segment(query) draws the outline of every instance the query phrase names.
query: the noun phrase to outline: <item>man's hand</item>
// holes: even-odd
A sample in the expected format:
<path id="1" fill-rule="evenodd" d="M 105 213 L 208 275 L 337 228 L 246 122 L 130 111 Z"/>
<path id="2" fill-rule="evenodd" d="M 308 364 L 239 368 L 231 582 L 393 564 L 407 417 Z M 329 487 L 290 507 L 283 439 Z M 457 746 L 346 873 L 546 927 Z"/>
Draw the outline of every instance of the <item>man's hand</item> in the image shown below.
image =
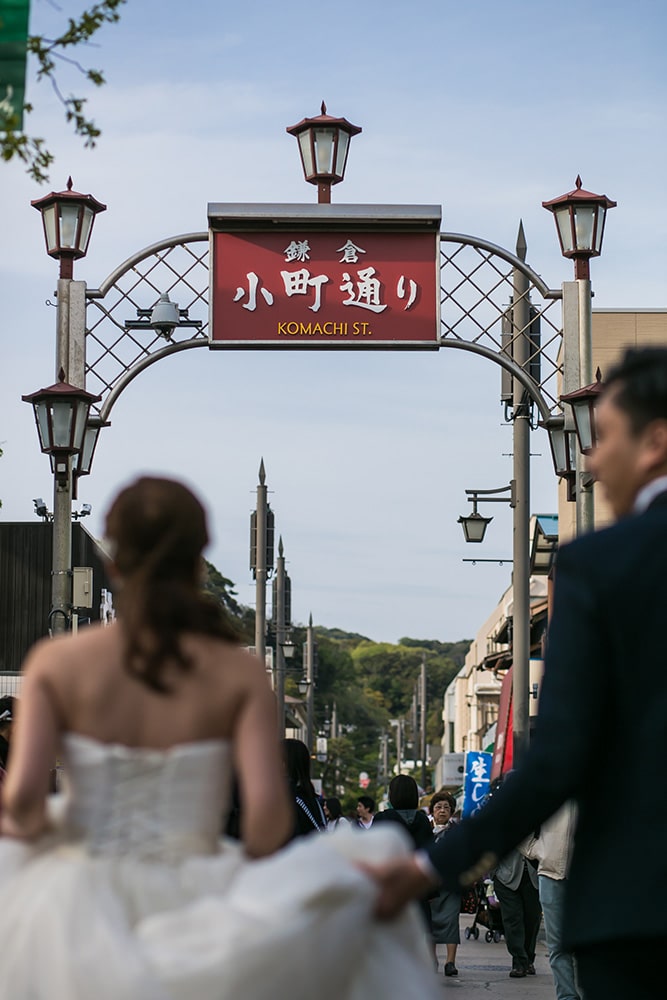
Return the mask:
<path id="1" fill-rule="evenodd" d="M 389 920 L 396 916 L 408 902 L 421 897 L 437 884 L 422 869 L 413 857 L 403 857 L 378 866 L 362 865 L 363 869 L 370 878 L 374 880 L 379 890 L 375 906 L 375 916 L 381 920 Z"/>

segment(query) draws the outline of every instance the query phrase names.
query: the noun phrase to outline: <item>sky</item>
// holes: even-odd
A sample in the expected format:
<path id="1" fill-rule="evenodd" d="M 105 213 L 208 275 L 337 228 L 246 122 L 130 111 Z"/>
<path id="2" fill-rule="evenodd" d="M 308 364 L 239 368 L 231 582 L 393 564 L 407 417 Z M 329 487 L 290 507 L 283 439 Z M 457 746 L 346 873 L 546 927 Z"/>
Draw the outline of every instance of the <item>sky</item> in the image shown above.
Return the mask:
<path id="1" fill-rule="evenodd" d="M 666 135 L 667 92 L 664 49 L 667 9 L 662 0 L 562 0 L 556 3 L 484 0 L 469 5 L 449 0 L 307 2 L 128 0 L 119 23 L 105 28 L 79 61 L 104 70 L 107 86 L 91 92 L 74 67 L 62 65 L 61 90 L 89 96 L 89 111 L 104 132 L 95 150 L 86 150 L 65 124 L 56 96 L 29 71 L 27 97 L 36 107 L 26 123 L 57 155 L 48 185 L 38 187 L 17 163 L 0 164 L 0 287 L 3 307 L 0 340 L 0 517 L 8 521 L 32 520 L 34 497 L 53 497 L 48 458 L 39 452 L 32 411 L 20 396 L 55 381 L 55 263 L 45 254 L 40 220 L 29 201 L 65 187 L 67 177 L 109 207 L 97 218 L 87 258 L 75 264 L 75 276 L 93 286 L 140 248 L 177 234 L 206 230 L 208 202 L 315 202 L 317 190 L 304 182 L 295 142 L 284 127 L 319 113 L 320 103 L 364 129 L 352 140 L 345 182 L 332 190 L 334 203 L 441 204 L 444 230 L 475 235 L 513 251 L 520 219 L 524 221 L 528 262 L 553 289 L 572 278 L 572 266 L 560 256 L 552 217 L 540 203 L 572 189 L 578 173 L 585 187 L 619 202 L 608 218 L 603 255 L 591 263 L 596 308 L 667 308 Z M 494 515 L 483 547 L 466 546 L 457 518 L 469 510 L 464 490 L 504 487 L 512 476 L 511 430 L 503 421 L 497 365 L 464 352 L 215 352 L 185 351 L 147 368 L 120 396 L 99 442 L 92 473 L 80 482 L 80 502 L 93 505 L 86 527 L 101 537 L 106 511 L 118 488 L 142 473 L 181 477 L 205 500 L 213 539 L 207 556 L 236 586 L 240 602 L 254 605 L 254 586 L 248 566 L 249 522 L 261 458 L 292 584 L 293 618 L 393 642 L 402 636 L 453 641 L 474 635 L 510 582 L 511 566 L 462 560 L 512 557 L 511 510 L 501 503 L 483 512 Z M 533 513 L 557 510 L 556 483 L 543 430 L 531 437 Z M 53 35 L 83 3 L 32 0 L 31 32 Z"/>

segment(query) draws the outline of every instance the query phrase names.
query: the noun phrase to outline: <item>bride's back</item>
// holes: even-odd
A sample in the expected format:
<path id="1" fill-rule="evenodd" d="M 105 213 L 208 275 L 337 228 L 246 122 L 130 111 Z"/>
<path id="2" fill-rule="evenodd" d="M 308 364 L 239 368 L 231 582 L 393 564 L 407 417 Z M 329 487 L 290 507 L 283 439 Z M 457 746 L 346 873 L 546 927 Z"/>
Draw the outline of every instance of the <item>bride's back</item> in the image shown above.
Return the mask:
<path id="1" fill-rule="evenodd" d="M 232 738 L 237 714 L 258 680 L 265 681 L 258 673 L 256 660 L 244 651 L 228 642 L 207 636 L 188 634 L 180 636 L 179 644 L 189 663 L 187 671 L 175 662 L 165 662 L 161 673 L 166 691 L 156 691 L 127 669 L 126 658 L 127 641 L 121 622 L 110 627 L 94 626 L 78 634 L 49 643 L 50 655 L 44 669 L 58 708 L 62 730 L 77 732 L 105 742 L 115 742 L 131 746 L 164 748 L 181 743 L 214 738 Z"/>
<path id="2" fill-rule="evenodd" d="M 248 854 L 264 855 L 279 846 L 289 834 L 292 821 L 286 791 L 278 738 L 275 702 L 262 663 L 239 648 L 238 639 L 219 604 L 204 594 L 201 586 L 202 551 L 208 540 L 204 510 L 188 488 L 170 480 L 142 478 L 119 494 L 108 513 L 106 528 L 113 559 L 114 597 L 120 620 L 110 627 L 97 626 L 38 644 L 26 660 L 21 700 L 12 747 L 12 765 L 4 788 L 5 824 L 15 836 L 32 836 L 44 826 L 48 770 L 70 732 L 106 744 L 157 751 L 212 740 L 229 740 L 243 805 L 243 837 Z M 273 815 L 273 824 L 267 829 L 265 809 Z"/>

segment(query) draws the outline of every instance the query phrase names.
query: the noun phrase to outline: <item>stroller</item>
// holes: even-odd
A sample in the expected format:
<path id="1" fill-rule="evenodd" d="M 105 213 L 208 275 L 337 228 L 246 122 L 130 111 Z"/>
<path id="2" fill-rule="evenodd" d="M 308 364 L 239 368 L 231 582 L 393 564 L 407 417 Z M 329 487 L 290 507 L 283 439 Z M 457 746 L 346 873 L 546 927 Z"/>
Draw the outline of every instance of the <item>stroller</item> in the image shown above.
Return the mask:
<path id="1" fill-rule="evenodd" d="M 500 941 L 504 931 L 499 903 L 494 893 L 493 880 L 487 877 L 474 884 L 477 897 L 477 905 L 472 925 L 465 929 L 464 935 L 466 940 L 472 938 L 477 940 L 480 933 L 478 923 L 486 927 L 485 938 L 487 943 Z"/>

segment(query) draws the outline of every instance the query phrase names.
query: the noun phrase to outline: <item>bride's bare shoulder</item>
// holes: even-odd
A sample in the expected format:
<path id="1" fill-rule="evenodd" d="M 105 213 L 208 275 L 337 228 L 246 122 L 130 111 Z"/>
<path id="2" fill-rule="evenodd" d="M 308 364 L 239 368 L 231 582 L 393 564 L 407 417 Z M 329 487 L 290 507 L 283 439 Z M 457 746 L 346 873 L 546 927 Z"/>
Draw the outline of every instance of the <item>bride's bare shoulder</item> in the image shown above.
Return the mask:
<path id="1" fill-rule="evenodd" d="M 118 642 L 117 626 L 90 625 L 75 634 L 67 633 L 39 640 L 29 652 L 23 666 L 23 673 L 41 674 L 55 671 L 59 673 L 72 668 L 83 662 L 91 663 L 91 657 L 101 655 L 103 651 L 115 649 Z"/>

